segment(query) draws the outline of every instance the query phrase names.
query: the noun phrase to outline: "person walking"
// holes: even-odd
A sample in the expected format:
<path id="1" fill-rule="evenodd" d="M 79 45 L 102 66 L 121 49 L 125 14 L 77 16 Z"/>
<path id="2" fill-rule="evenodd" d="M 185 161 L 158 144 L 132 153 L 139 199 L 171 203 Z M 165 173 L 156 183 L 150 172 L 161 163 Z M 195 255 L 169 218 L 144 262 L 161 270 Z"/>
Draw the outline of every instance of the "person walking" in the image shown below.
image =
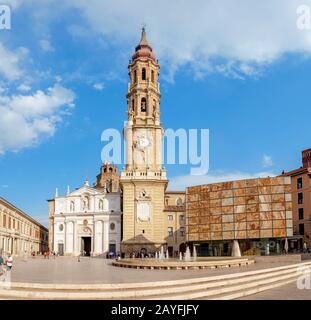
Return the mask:
<path id="1" fill-rule="evenodd" d="M 308 251 L 307 247 L 307 243 L 305 242 L 304 241 L 303 248 L 303 253 L 307 253 Z"/>
<path id="2" fill-rule="evenodd" d="M 13 265 L 13 258 L 11 254 L 10 253 L 6 263 L 7 269 L 10 271 L 12 269 Z"/>
<path id="3" fill-rule="evenodd" d="M 2 253 L 0 253 L 0 276 L 3 272 L 4 274 L 4 270 L 3 266 L 4 262 L 2 255 Z"/>

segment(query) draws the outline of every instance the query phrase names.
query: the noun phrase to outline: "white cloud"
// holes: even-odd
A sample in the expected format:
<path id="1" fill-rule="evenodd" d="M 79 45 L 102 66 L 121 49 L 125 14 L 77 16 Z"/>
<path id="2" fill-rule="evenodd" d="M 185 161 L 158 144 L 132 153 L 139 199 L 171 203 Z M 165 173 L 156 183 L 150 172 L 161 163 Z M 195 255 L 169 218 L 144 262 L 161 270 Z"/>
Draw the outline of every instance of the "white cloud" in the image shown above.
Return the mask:
<path id="1" fill-rule="evenodd" d="M 15 51 L 11 51 L 8 49 L 0 42 L 0 76 L 1 76 L 10 81 L 13 81 L 18 79 L 22 76 L 23 72 L 23 70 L 21 66 L 21 63 L 25 57 L 28 53 L 28 50 L 25 48 L 19 48 L 19 49 Z"/>
<path id="2" fill-rule="evenodd" d="M 100 91 L 102 91 L 105 87 L 104 83 L 95 83 L 93 86 L 94 89 Z"/>
<path id="3" fill-rule="evenodd" d="M 22 92 L 27 92 L 31 90 L 31 87 L 27 84 L 23 83 L 19 85 L 17 89 Z"/>
<path id="4" fill-rule="evenodd" d="M 142 21 L 146 22 L 147 26 L 148 37 L 156 52 L 163 62 L 169 67 L 168 76 L 172 77 L 175 71 L 182 65 L 190 65 L 196 77 L 201 77 L 208 72 L 218 72 L 239 78 L 256 75 L 265 67 L 272 63 L 286 53 L 311 53 L 311 32 L 303 32 L 297 28 L 297 7 L 301 4 L 301 0 L 286 1 L 282 0 L 241 0 L 220 2 L 216 0 L 199 0 L 193 1 L 185 0 L 165 1 L 167 0 L 151 1 L 141 0 L 131 1 L 117 0 L 112 2 L 99 0 L 65 0 L 68 6 L 80 9 L 83 15 L 93 30 L 111 39 L 112 44 L 116 43 L 134 46 L 138 40 Z M 304 3 L 311 6 L 311 0 L 305 0 Z"/>
<path id="5" fill-rule="evenodd" d="M 31 95 L 22 95 L 4 96 L 0 97 L 0 154 L 3 154 L 7 151 L 17 151 L 34 145 L 38 143 L 43 136 L 52 136 L 56 130 L 56 126 L 61 120 L 66 111 L 73 102 L 75 98 L 74 93 L 70 90 L 58 85 L 53 86 L 45 92 L 39 90 Z"/>
<path id="6" fill-rule="evenodd" d="M 222 172 L 218 173 L 209 174 L 204 176 L 203 175 L 199 176 L 191 175 L 177 176 L 170 179 L 169 186 L 169 190 L 173 190 L 182 191 L 186 189 L 186 187 L 206 184 L 222 182 L 239 180 L 257 178 L 262 177 L 275 176 L 275 174 L 271 172 L 262 172 L 254 173 L 238 172 L 226 173 Z"/>
<path id="7" fill-rule="evenodd" d="M 40 46 L 43 51 L 48 52 L 54 52 L 55 50 L 53 46 L 51 45 L 50 41 L 46 39 L 43 39 L 39 41 Z"/>
<path id="8" fill-rule="evenodd" d="M 264 168 L 265 168 L 273 166 L 274 164 L 271 156 L 265 154 L 263 155 L 262 164 Z"/>

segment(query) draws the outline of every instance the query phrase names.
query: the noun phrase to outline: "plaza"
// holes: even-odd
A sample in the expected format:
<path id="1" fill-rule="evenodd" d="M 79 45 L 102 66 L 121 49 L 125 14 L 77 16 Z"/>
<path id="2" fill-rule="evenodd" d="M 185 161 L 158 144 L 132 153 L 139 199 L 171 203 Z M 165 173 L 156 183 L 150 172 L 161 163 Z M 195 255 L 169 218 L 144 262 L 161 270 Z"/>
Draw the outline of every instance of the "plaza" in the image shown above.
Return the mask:
<path id="1" fill-rule="evenodd" d="M 310 296 L 309 290 L 299 290 L 296 283 L 299 275 L 297 271 L 301 266 L 310 270 L 311 264 L 310 260 L 300 261 L 300 255 L 285 256 L 281 259 L 267 259 L 259 260 L 254 264 L 238 267 L 192 270 L 167 270 L 129 269 L 117 268 L 112 265 L 113 260 L 98 258 L 83 257 L 79 260 L 75 257 L 58 257 L 47 259 L 39 257 L 25 259 L 16 258 L 11 274 L 9 288 L 0 287 L 0 299 L 57 299 L 61 300 L 76 299 L 165 299 L 169 300 L 180 299 L 218 299 L 222 300 L 233 299 L 276 299 L 286 296 L 287 290 L 299 299 Z"/>

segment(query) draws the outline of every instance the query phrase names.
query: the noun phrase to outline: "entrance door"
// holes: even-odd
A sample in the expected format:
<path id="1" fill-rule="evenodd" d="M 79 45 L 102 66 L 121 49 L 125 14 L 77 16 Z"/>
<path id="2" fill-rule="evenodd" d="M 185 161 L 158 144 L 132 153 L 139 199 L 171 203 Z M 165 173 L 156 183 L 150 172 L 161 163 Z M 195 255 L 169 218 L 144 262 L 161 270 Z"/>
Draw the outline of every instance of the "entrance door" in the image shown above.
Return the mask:
<path id="1" fill-rule="evenodd" d="M 81 248 L 82 253 L 87 256 L 90 256 L 91 250 L 91 237 L 82 237 Z"/>
<path id="2" fill-rule="evenodd" d="M 60 243 L 58 245 L 58 254 L 61 256 L 65 255 L 64 254 L 64 244 Z"/>
<path id="3" fill-rule="evenodd" d="M 110 243 L 109 246 L 109 252 L 114 252 L 112 253 L 116 254 L 116 244 L 112 243 Z"/>

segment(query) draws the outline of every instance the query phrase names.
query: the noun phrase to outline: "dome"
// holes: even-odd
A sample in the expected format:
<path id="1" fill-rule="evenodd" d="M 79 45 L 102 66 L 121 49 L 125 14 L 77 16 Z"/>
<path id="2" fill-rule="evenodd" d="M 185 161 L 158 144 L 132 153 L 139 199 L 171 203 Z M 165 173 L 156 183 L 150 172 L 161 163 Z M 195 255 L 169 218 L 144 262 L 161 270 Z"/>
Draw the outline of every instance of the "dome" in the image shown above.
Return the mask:
<path id="1" fill-rule="evenodd" d="M 146 35 L 145 28 L 142 28 L 141 40 L 140 41 L 136 48 L 136 51 L 132 57 L 132 61 L 133 61 L 139 58 L 150 58 L 156 62 L 156 57 L 154 53 L 153 54 L 152 49 L 147 40 Z"/>

